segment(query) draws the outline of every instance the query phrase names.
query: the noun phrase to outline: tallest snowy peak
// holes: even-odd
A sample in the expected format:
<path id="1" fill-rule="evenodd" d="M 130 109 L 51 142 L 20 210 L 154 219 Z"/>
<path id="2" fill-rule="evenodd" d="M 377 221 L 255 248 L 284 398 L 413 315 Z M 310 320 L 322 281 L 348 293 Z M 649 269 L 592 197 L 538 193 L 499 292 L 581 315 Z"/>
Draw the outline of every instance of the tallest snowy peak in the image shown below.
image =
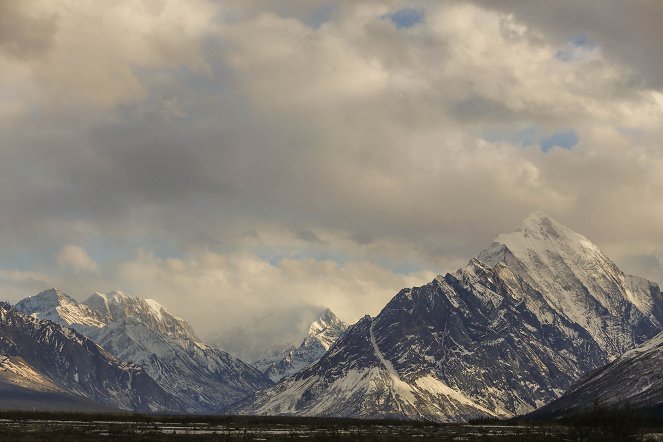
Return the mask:
<path id="1" fill-rule="evenodd" d="M 479 254 L 479 260 L 494 268 L 498 263 L 502 263 L 540 293 L 553 308 L 567 319 L 587 329 L 598 344 L 606 350 L 610 357 L 615 357 L 640 340 L 639 336 L 649 334 L 663 322 L 663 314 L 652 294 L 654 284 L 641 278 L 626 275 L 594 244 L 584 236 L 554 220 L 543 212 L 538 211 L 529 215 L 515 232 L 498 235 L 491 247 Z M 633 319 L 643 325 L 634 333 L 627 323 Z M 610 323 L 611 331 L 595 326 L 602 323 Z M 604 317 L 601 310 L 610 316 Z"/>
<path id="2" fill-rule="evenodd" d="M 566 236 L 569 234 L 574 234 L 579 235 L 569 228 L 552 218 L 542 211 L 536 211 L 529 214 L 522 223 L 520 227 L 516 229 L 516 232 L 531 234 L 537 234 L 543 236 L 557 237 L 562 236 Z"/>
<path id="3" fill-rule="evenodd" d="M 563 253 L 596 255 L 601 253 L 596 245 L 595 245 L 585 237 L 553 219 L 540 210 L 530 214 L 523 222 L 521 226 L 511 233 L 501 234 L 495 239 L 495 243 L 506 246 L 516 257 L 523 259 L 534 254 L 544 253 L 549 254 L 558 254 Z"/>
<path id="4" fill-rule="evenodd" d="M 575 233 L 570 229 L 552 218 L 542 211 L 536 211 L 529 214 L 522 223 L 521 227 L 515 230 L 518 232 L 538 233 L 542 235 L 557 237 L 564 233 Z"/>
<path id="5" fill-rule="evenodd" d="M 541 210 L 539 210 L 531 212 L 526 218 L 525 217 L 524 224 L 535 224 L 542 223 L 548 221 L 552 221 L 551 217 L 547 215 L 548 214 Z"/>

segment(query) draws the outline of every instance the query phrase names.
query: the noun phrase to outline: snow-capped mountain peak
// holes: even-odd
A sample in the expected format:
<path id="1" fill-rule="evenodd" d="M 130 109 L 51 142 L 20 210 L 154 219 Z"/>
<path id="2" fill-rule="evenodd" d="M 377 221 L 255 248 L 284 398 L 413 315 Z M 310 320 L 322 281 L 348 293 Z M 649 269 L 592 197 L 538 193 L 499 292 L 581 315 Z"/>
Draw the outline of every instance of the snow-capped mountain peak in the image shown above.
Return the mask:
<path id="1" fill-rule="evenodd" d="M 160 304 L 154 300 L 150 298 L 146 298 L 148 299 L 145 299 L 145 303 L 150 307 L 154 316 L 158 318 L 159 319 L 163 319 L 163 314 L 168 314 L 167 310 Z M 182 318 L 177 318 L 180 319 Z"/>
<path id="2" fill-rule="evenodd" d="M 316 338 L 327 351 L 333 344 L 347 329 L 348 325 L 337 317 L 329 308 L 326 308 L 317 320 L 312 323 L 309 328 L 309 337 Z"/>
<path id="3" fill-rule="evenodd" d="M 105 321 L 103 317 L 97 310 L 81 304 L 63 292 L 56 288 L 52 288 L 41 292 L 36 295 L 26 298 L 15 305 L 15 308 L 19 311 L 37 318 L 50 320 L 66 327 L 83 328 L 97 328 L 105 326 Z"/>
<path id="4" fill-rule="evenodd" d="M 195 341 L 200 341 L 188 322 L 173 314 L 160 304 L 152 299 L 143 299 L 131 296 L 123 292 L 116 290 L 106 294 L 94 293 L 82 303 L 99 311 L 109 321 L 119 321 L 129 318 L 134 318 L 144 323 L 151 328 L 176 339 L 189 339 Z"/>
<path id="5" fill-rule="evenodd" d="M 330 309 L 326 308 L 314 322 L 310 325 L 307 336 L 298 348 L 292 346 L 284 350 L 276 358 L 267 358 L 257 361 L 253 365 L 275 382 L 286 376 L 292 375 L 315 362 L 347 331 L 348 325 L 337 317 Z"/>
<path id="6" fill-rule="evenodd" d="M 523 222 L 521 226 L 511 233 L 501 234 L 495 239 L 495 243 L 504 244 L 516 256 L 523 257 L 532 252 L 539 253 L 548 251 L 553 252 L 560 252 L 559 248 L 560 244 L 566 253 L 586 253 L 602 255 L 598 247 L 585 237 L 560 223 L 541 211 L 537 211 L 530 214 Z"/>
<path id="7" fill-rule="evenodd" d="M 643 279 L 626 275 L 594 244 L 584 236 L 561 224 L 541 211 L 530 214 L 514 232 L 498 235 L 493 244 L 479 255 L 479 260 L 493 267 L 502 262 L 544 296 L 548 304 L 570 321 L 584 327 L 608 353 L 611 359 L 631 348 L 656 331 L 663 323 L 663 314 L 660 303 L 655 298 L 661 294 L 657 285 Z"/>
<path id="8" fill-rule="evenodd" d="M 35 392 L 57 392 L 86 399 L 112 407 L 142 412 L 179 411 L 179 400 L 164 391 L 145 371 L 121 361 L 82 335 L 55 322 L 25 314 L 5 303 L 0 303 L 0 355 L 4 355 L 0 369 L 0 388 L 27 392 L 29 398 Z M 31 303 L 41 300 L 52 302 L 54 298 L 74 301 L 54 289 L 33 297 Z"/>

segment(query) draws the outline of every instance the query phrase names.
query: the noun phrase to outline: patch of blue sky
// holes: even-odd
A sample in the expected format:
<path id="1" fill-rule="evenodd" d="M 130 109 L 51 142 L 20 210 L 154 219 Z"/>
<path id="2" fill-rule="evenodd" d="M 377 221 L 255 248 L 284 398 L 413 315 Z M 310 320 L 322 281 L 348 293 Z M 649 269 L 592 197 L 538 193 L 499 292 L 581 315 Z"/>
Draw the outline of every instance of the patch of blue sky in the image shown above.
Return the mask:
<path id="1" fill-rule="evenodd" d="M 574 36 L 559 50 L 555 54 L 556 58 L 563 61 L 568 62 L 585 58 L 597 49 L 597 45 L 589 39 L 588 35 L 583 33 Z"/>
<path id="2" fill-rule="evenodd" d="M 519 128 L 515 131 L 511 131 L 495 129 L 487 129 L 482 134 L 482 138 L 490 142 L 509 142 L 516 145 L 523 146 L 538 146 L 542 151 L 547 152 L 554 147 L 559 147 L 565 149 L 570 149 L 577 145 L 579 141 L 579 137 L 574 129 L 567 129 L 552 133 L 545 133 L 539 128 L 532 125 Z"/>
<path id="3" fill-rule="evenodd" d="M 34 271 L 39 268 L 53 266 L 54 264 L 54 257 L 60 249 L 50 248 L 43 253 L 39 254 L 32 253 L 25 251 L 11 251 L 13 252 L 4 251 L 0 256 L 0 271 L 4 270 L 15 271 L 13 270 L 24 271 Z"/>
<path id="4" fill-rule="evenodd" d="M 579 138 L 574 130 L 567 130 L 569 131 L 557 132 L 552 134 L 552 135 L 545 137 L 539 141 L 539 145 L 544 152 L 547 152 L 554 147 L 559 147 L 568 150 L 578 144 Z"/>
<path id="5" fill-rule="evenodd" d="M 281 250 L 265 250 L 259 250 L 258 255 L 262 260 L 267 262 L 273 266 L 279 266 L 282 261 L 286 259 L 291 260 L 297 260 L 301 261 L 305 260 L 324 261 L 332 261 L 339 265 L 343 265 L 349 260 L 347 256 L 341 253 L 334 252 L 312 251 L 292 250 L 288 252 Z"/>
<path id="6" fill-rule="evenodd" d="M 532 126 L 527 126 L 517 130 L 512 136 L 512 143 L 527 146 L 533 145 L 537 143 L 541 136 L 540 132 L 536 127 Z"/>
<path id="7" fill-rule="evenodd" d="M 383 16 L 382 18 L 390 20 L 398 29 L 407 29 L 424 22 L 425 18 L 425 10 L 414 8 L 405 8 Z"/>

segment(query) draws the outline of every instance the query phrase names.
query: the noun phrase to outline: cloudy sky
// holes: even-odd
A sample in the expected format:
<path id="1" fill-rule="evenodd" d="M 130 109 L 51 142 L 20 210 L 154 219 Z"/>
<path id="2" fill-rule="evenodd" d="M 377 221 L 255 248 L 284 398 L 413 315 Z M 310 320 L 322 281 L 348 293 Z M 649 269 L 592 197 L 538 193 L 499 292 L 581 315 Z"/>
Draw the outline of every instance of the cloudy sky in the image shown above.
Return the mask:
<path id="1" fill-rule="evenodd" d="M 153 297 L 193 323 L 202 335 L 255 320 L 270 312 L 287 317 L 294 310 L 330 306 L 348 322 L 376 312 L 401 288 L 424 283 L 437 274 L 457 269 L 489 244 L 498 233 L 512 231 L 528 213 L 539 208 L 593 240 L 626 271 L 663 282 L 663 3 L 657 0 L 466 1 L 359 1 L 355 0 L 209 1 L 0 0 L 0 290 L 11 302 L 54 285 L 80 299 L 94 291 L 123 290 L 140 297 Z"/>

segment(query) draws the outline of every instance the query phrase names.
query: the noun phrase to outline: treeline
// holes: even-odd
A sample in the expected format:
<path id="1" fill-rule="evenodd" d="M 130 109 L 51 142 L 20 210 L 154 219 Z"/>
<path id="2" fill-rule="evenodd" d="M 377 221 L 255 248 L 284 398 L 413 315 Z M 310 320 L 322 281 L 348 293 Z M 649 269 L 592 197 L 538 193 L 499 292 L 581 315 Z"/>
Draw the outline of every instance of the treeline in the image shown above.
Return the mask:
<path id="1" fill-rule="evenodd" d="M 446 424 L 423 421 L 415 421 L 399 419 L 367 419 L 324 417 L 278 416 L 253 416 L 219 415 L 167 414 L 147 414 L 117 411 L 109 413 L 89 412 L 52 411 L 0 410 L 0 419 L 17 420 L 43 420 L 92 422 L 96 421 L 119 422 L 164 423 L 204 423 L 212 425 L 225 425 L 236 424 L 240 426 L 246 424 L 284 425 L 337 426 L 367 426 L 382 425 L 418 427 L 442 426 Z"/>
<path id="2" fill-rule="evenodd" d="M 656 428 L 663 428 L 663 404 L 648 408 L 636 408 L 625 402 L 607 405 L 594 401 L 593 406 L 587 409 L 571 411 L 554 415 L 547 415 L 520 416 L 508 419 L 483 418 L 471 420 L 469 424 L 482 425 L 503 425 L 507 426 L 526 425 L 561 425 L 573 427 L 597 427 L 623 429 Z"/>

